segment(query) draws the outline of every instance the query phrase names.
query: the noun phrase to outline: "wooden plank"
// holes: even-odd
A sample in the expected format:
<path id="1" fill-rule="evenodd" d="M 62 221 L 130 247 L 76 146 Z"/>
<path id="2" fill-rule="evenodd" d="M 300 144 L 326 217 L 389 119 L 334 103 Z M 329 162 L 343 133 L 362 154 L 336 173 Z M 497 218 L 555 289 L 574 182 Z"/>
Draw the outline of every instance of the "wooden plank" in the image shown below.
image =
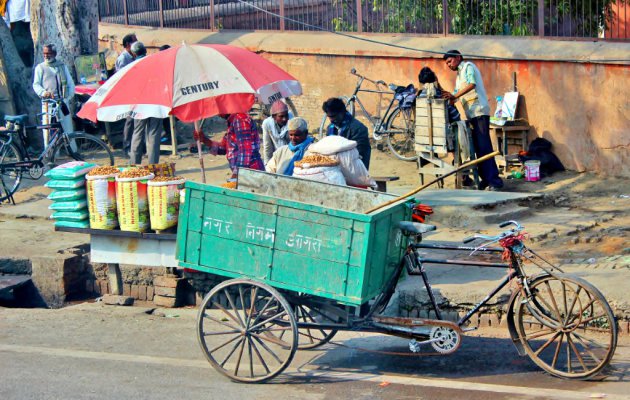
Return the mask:
<path id="1" fill-rule="evenodd" d="M 438 146 L 434 145 L 433 147 L 426 145 L 416 143 L 415 146 L 415 150 L 417 153 L 424 152 L 434 152 L 440 154 L 440 155 L 449 153 L 448 152 L 448 150 L 445 144 L 443 145 Z"/>
<path id="2" fill-rule="evenodd" d="M 300 221 L 311 222 L 348 229 L 352 228 L 353 224 L 353 220 L 352 219 L 336 217 L 321 213 L 310 212 L 290 207 L 280 206 L 278 209 L 278 216 L 289 218 Z"/>
<path id="3" fill-rule="evenodd" d="M 274 254 L 273 264 L 271 278 L 271 282 L 280 282 L 301 288 L 301 290 L 318 296 L 322 293 L 330 293 L 336 296 L 341 295 L 345 292 L 347 269 L 345 263 L 333 262 L 322 263 L 320 260 L 314 259 L 308 256 L 277 250 Z"/>
<path id="4" fill-rule="evenodd" d="M 445 124 L 440 126 L 433 126 L 433 135 L 434 139 L 437 138 L 445 138 L 448 134 L 448 129 Z M 415 128 L 415 133 L 414 137 L 418 138 L 418 137 L 422 138 L 424 137 L 429 138 L 429 127 L 422 125 L 417 125 Z"/>
<path id="5" fill-rule="evenodd" d="M 441 125 L 446 124 L 449 120 L 448 116 L 444 113 L 440 112 L 442 110 L 436 110 L 432 115 L 432 119 L 436 125 Z M 424 125 L 424 126 L 428 125 L 428 116 L 427 114 L 428 110 L 424 110 L 424 115 L 416 115 L 415 124 L 418 125 Z"/>
<path id="6" fill-rule="evenodd" d="M 434 136 L 433 141 L 433 145 L 436 146 L 446 146 L 447 142 L 446 141 L 446 137 L 440 136 Z M 415 139 L 415 143 L 421 145 L 429 145 L 430 143 L 429 137 L 427 136 L 421 135 L 423 136 L 416 136 Z"/>
<path id="7" fill-rule="evenodd" d="M 275 208 L 265 212 L 240 207 L 236 204 L 227 209 L 224 204 L 206 201 L 203 216 L 201 233 L 204 235 L 214 236 L 236 242 L 265 246 L 270 248 L 273 247 L 276 233 L 275 230 L 276 223 Z M 240 244 L 234 243 L 235 247 Z"/>
<path id="8" fill-rule="evenodd" d="M 201 244 L 200 264 L 205 266 L 237 273 L 241 276 L 252 277 L 259 279 L 266 279 L 272 260 L 272 251 L 269 247 L 250 244 L 237 244 L 231 240 L 219 237 L 208 235 L 202 235 Z"/>
<path id="9" fill-rule="evenodd" d="M 298 255 L 302 255 L 314 259 L 330 261 L 342 263 L 346 264 L 349 260 L 352 230 L 340 228 L 315 223 L 295 220 L 287 218 L 279 217 L 277 227 L 277 238 L 275 242 L 275 249 L 281 251 Z M 297 276 L 293 279 L 305 279 L 301 276 Z"/>

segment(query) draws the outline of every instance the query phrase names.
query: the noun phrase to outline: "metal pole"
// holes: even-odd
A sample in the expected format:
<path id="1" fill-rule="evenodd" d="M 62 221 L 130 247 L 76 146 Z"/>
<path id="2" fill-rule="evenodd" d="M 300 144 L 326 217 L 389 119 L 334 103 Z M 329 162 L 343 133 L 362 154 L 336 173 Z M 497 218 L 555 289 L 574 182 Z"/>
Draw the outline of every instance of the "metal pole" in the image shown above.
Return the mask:
<path id="1" fill-rule="evenodd" d="M 356 0 L 356 5 L 357 25 L 357 30 L 358 34 L 363 32 L 363 28 L 362 24 L 363 20 L 362 15 L 362 0 Z"/>
<path id="2" fill-rule="evenodd" d="M 285 19 L 284 21 L 285 13 L 285 5 L 284 0 L 279 0 L 279 5 L 280 11 L 279 9 L 280 19 L 280 31 L 285 31 Z"/>
<path id="3" fill-rule="evenodd" d="M 448 0 L 444 0 L 442 1 L 443 5 L 443 32 L 444 36 L 448 36 L 449 34 L 450 29 L 450 25 L 448 9 Z"/>
<path id="4" fill-rule="evenodd" d="M 125 25 L 129 25 L 129 20 L 128 7 L 127 0 L 124 0 L 123 3 L 123 7 L 124 15 Z"/>
<path id="5" fill-rule="evenodd" d="M 544 13 L 544 7 L 545 9 L 544 0 L 538 0 L 538 26 L 539 30 L 538 34 L 540 37 L 544 37 L 545 35 Z"/>
<path id="6" fill-rule="evenodd" d="M 163 5 L 164 0 L 159 0 L 159 4 L 160 22 L 160 27 L 163 28 L 164 26 L 164 3 Z"/>
<path id="7" fill-rule="evenodd" d="M 214 0 L 210 0 L 210 28 L 213 32 L 215 29 L 215 2 Z"/>

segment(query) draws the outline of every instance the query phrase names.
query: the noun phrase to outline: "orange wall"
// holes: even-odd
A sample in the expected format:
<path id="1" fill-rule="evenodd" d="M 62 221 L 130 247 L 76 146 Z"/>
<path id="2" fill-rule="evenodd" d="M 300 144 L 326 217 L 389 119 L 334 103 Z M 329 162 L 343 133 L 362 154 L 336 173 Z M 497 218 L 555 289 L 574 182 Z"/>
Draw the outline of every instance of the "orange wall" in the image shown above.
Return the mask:
<path id="1" fill-rule="evenodd" d="M 416 37 L 408 35 L 372 36 L 368 38 L 442 52 L 455 47 L 467 54 L 491 54 L 513 59 L 509 61 L 473 60 L 480 68 L 491 103 L 492 112 L 495 107 L 494 97 L 512 89 L 512 73 L 517 72 L 517 86 L 521 95 L 517 116 L 527 119 L 532 127 L 530 139 L 540 136 L 552 141 L 555 152 L 569 170 L 600 172 L 609 175 L 630 176 L 630 70 L 629 65 L 597 62 L 569 63 L 554 59 L 629 59 L 630 47 L 629 43 L 580 42 L 534 39 Z M 294 99 L 301 116 L 306 118 L 312 131 L 320 125 L 322 115 L 321 104 L 327 97 L 351 94 L 357 79 L 348 73 L 352 68 L 369 77 L 399 84 L 417 83 L 418 70 L 426 65 L 435 70 L 444 88 L 452 89 L 455 78 L 454 73 L 446 68 L 438 55 L 398 49 L 325 34 L 227 31 L 216 33 L 204 31 L 157 29 L 99 24 L 99 35 L 104 46 L 112 39 L 118 42 L 128 31 L 135 31 L 145 45 L 178 44 L 185 40 L 189 43 L 227 43 L 256 51 L 292 74 L 302 83 L 304 95 Z M 374 111 L 374 103 L 368 100 L 366 106 Z"/>
<path id="2" fill-rule="evenodd" d="M 612 12 L 614 13 L 613 19 L 611 25 L 606 32 L 606 38 L 630 39 L 630 4 L 625 4 L 619 1 L 611 5 Z"/>

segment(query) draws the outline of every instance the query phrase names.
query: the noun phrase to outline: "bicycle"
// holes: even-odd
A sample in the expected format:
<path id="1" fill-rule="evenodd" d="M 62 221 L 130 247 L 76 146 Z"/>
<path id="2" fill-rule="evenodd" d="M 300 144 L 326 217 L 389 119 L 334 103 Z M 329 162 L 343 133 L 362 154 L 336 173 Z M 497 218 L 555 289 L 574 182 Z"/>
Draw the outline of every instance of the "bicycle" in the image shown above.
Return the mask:
<path id="1" fill-rule="evenodd" d="M 464 239 L 465 244 L 481 238 L 485 242 L 475 247 L 424 244 L 419 242 L 410 244 L 405 257 L 405 265 L 410 275 L 421 275 L 437 319 L 441 320 L 441 314 L 427 277 L 423 263 L 508 268 L 508 273 L 495 289 L 457 322 L 458 326 L 463 327 L 471 317 L 503 288 L 513 283 L 516 287 L 508 303 L 507 322 L 511 338 L 521 356 L 528 355 L 535 364 L 552 375 L 564 378 L 587 379 L 599 373 L 612 359 L 617 345 L 618 327 L 614 314 L 605 298 L 597 288 L 581 278 L 569 275 L 524 245 L 526 236 L 521 225 L 515 221 L 507 221 L 500 224 L 501 228 L 513 225 L 513 228 L 494 236 L 477 235 Z M 472 262 L 460 260 L 433 259 L 424 257 L 416 251 L 421 248 L 447 250 L 465 250 L 474 252 L 499 252 L 506 263 Z M 531 275 L 524 269 L 527 262 L 541 269 L 542 273 Z M 488 247 L 494 243 L 499 243 L 499 248 Z"/>
<path id="2" fill-rule="evenodd" d="M 345 103 L 347 111 L 354 116 L 357 103 L 364 117 L 371 126 L 373 138 L 378 141 L 385 138 L 388 147 L 394 156 L 405 161 L 414 161 L 418 158 L 415 149 L 414 135 L 415 123 L 414 107 L 402 107 L 401 102 L 397 100 L 396 95 L 404 91 L 406 87 L 391 83 L 388 85 L 382 80 L 375 81 L 358 73 L 354 67 L 349 73 L 359 77 L 353 93 L 349 97 L 341 96 Z M 359 97 L 359 92 L 379 94 L 379 98 L 376 115 L 372 115 L 366 108 Z M 329 124 L 327 116 L 323 115 L 319 129 L 319 138 L 325 137 Z M 391 95 L 392 97 L 382 116 L 380 106 L 383 95 Z M 376 90 L 365 89 L 361 88 L 365 80 L 376 85 Z"/>
<path id="3" fill-rule="evenodd" d="M 17 190 L 21 183 L 23 174 L 28 173 L 27 178 L 36 180 L 42 177 L 45 167 L 59 165 L 72 160 L 92 162 L 101 165 L 114 165 L 114 157 L 108 146 L 100 139 L 82 132 L 65 133 L 57 118 L 60 108 L 60 100 L 47 100 L 49 107 L 48 115 L 56 122 L 43 125 L 26 126 L 28 115 L 5 116 L 6 130 L 0 131 L 0 202 L 7 200 L 15 203 L 12 196 Z M 50 129 L 50 142 L 36 158 L 30 155 L 26 147 L 28 142 L 26 131 L 32 129 L 40 130 Z M 41 113 L 38 117 L 45 114 Z"/>

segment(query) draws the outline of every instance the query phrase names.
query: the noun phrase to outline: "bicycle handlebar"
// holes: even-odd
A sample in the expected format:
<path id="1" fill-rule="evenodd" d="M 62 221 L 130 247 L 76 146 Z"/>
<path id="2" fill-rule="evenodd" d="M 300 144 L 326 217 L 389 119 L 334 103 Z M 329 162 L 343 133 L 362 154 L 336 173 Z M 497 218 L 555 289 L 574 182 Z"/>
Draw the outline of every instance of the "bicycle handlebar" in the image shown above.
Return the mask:
<path id="1" fill-rule="evenodd" d="M 354 75 L 360 78 L 368 81 L 378 86 L 378 85 L 387 86 L 386 82 L 385 82 L 382 80 L 375 81 L 360 74 L 359 74 L 355 68 L 353 68 L 350 70 L 350 74 Z"/>
<path id="2" fill-rule="evenodd" d="M 499 224 L 499 227 L 502 228 L 512 225 L 516 226 L 495 236 L 490 235 L 486 235 L 478 234 L 465 238 L 461 241 L 464 243 L 468 243 L 473 241 L 477 239 L 483 239 L 490 242 L 494 242 L 500 240 L 504 238 L 518 233 L 524 229 L 518 222 L 513 220 L 508 220 L 510 221 L 505 221 Z"/>

